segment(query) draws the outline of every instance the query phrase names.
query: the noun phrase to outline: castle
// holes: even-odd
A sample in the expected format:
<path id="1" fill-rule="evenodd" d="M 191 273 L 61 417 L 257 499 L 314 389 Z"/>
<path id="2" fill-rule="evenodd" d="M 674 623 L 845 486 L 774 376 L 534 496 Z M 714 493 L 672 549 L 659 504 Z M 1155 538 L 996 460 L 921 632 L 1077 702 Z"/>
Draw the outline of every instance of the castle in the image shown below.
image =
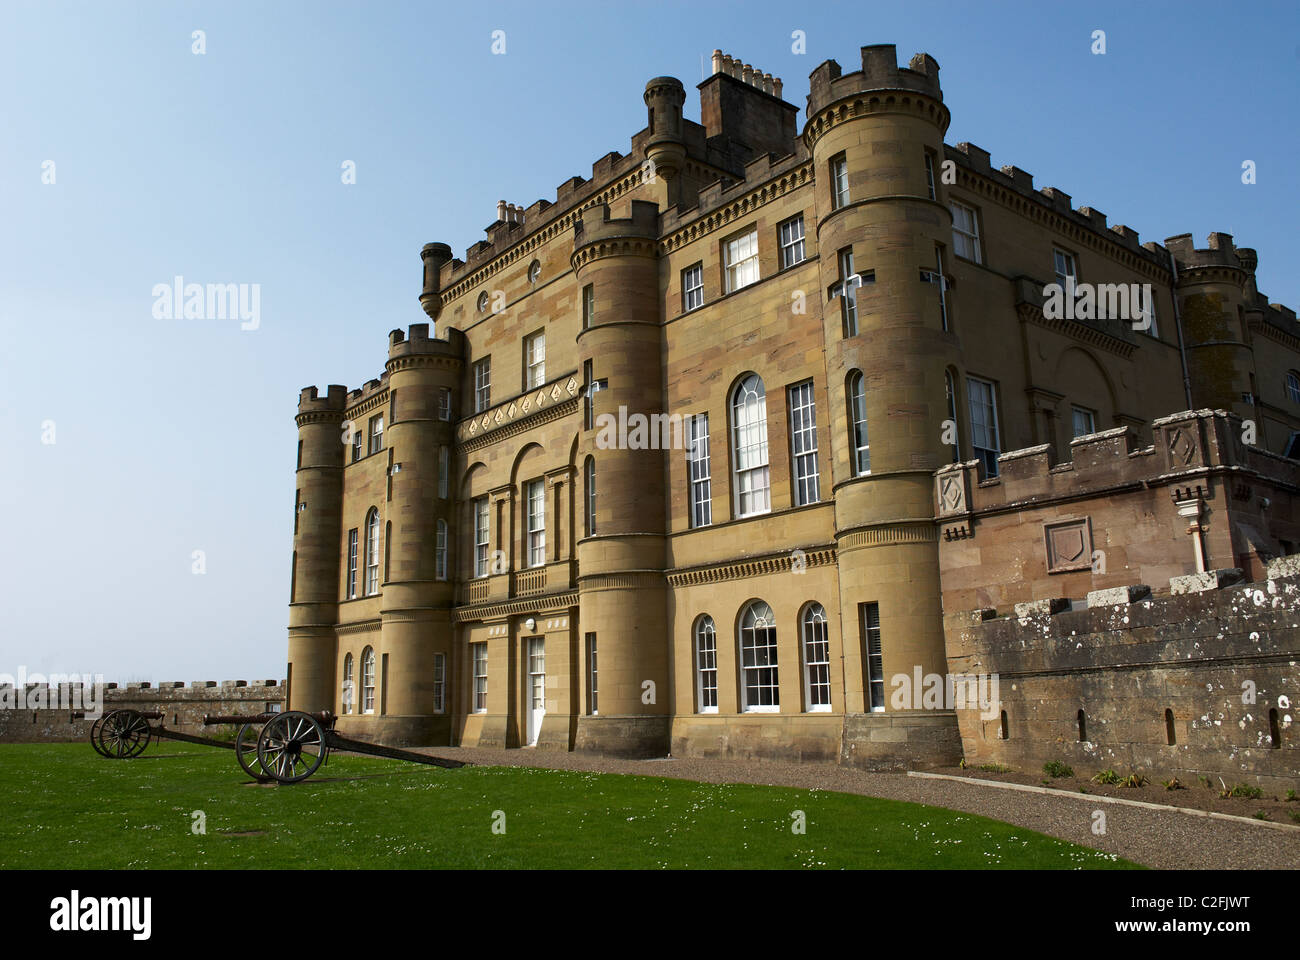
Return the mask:
<path id="1" fill-rule="evenodd" d="M 395 744 L 552 748 L 640 756 L 672 754 L 766 756 L 884 766 L 952 762 L 984 735 L 949 711 L 895 706 L 890 679 L 998 660 L 971 631 L 1014 603 L 1021 626 L 1065 612 L 1088 593 L 1132 603 L 1181 575 L 1211 576 L 1215 588 L 1255 575 L 1300 543 L 1292 439 L 1300 429 L 1300 331 L 1294 311 L 1269 302 L 1255 287 L 1256 254 L 1217 232 L 1198 250 L 1188 234 L 1152 244 L 1015 167 L 994 168 L 978 146 L 943 142 L 949 123 L 935 60 L 922 53 L 900 68 L 892 44 L 862 47 L 859 71 L 828 60 L 813 71 L 805 116 L 781 98 L 782 81 L 715 51 L 712 75 L 700 84 L 701 125 L 683 118 L 684 85 L 662 76 L 645 85 L 646 126 L 591 169 L 525 209 L 506 202 L 462 262 L 441 242 L 422 248 L 424 322 L 390 332 L 384 373 L 360 387 L 301 391 L 288 657 L 289 708 L 334 711 L 344 732 Z M 604 426 L 641 417 L 661 443 L 610 442 Z M 1048 301 L 1082 289 L 1111 308 L 1062 313 Z M 1271 492 L 1264 509 L 1230 492 L 1255 481 Z M 1284 656 L 1266 666 L 1273 696 L 1288 682 Z M 1011 739 L 1021 718 L 1004 712 L 995 739 Z"/>

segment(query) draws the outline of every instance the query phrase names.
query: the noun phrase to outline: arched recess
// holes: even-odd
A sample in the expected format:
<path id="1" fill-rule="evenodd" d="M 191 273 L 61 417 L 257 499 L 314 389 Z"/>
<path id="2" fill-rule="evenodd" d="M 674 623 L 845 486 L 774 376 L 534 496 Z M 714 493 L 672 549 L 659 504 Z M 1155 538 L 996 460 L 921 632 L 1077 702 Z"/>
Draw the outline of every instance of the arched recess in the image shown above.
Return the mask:
<path id="1" fill-rule="evenodd" d="M 1073 345 L 1063 350 L 1057 359 L 1050 385 L 1051 391 L 1065 395 L 1058 411 L 1064 433 L 1061 439 L 1067 443 L 1073 436 L 1073 408 L 1078 407 L 1091 413 L 1094 420 L 1094 430 L 1099 432 L 1114 427 L 1116 410 L 1116 392 L 1112 375 L 1093 352 L 1081 346 Z"/>

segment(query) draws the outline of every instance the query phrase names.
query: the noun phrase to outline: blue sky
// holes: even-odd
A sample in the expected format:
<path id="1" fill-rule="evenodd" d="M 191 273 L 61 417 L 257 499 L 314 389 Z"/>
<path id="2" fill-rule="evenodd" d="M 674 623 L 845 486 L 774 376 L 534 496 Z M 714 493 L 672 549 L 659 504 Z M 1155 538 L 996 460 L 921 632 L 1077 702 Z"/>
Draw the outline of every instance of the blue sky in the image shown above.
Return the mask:
<path id="1" fill-rule="evenodd" d="M 960 3 L 290 3 L 5 3 L 0 9 L 0 417 L 0 502 L 10 548 L 0 552 L 0 673 L 30 670 L 102 673 L 110 680 L 268 679 L 284 676 L 297 391 L 305 385 L 358 384 L 382 372 L 387 330 L 419 321 L 420 246 L 444 240 L 460 257 L 494 218 L 498 198 L 529 205 L 612 149 L 623 152 L 645 120 L 644 81 L 671 74 L 693 87 L 715 46 L 785 79 L 785 98 L 803 109 L 809 72 L 829 57 L 854 70 L 861 44 L 896 43 L 902 62 L 919 50 L 936 57 L 952 119 L 947 142 L 971 141 L 990 151 L 995 165 L 1014 164 L 1151 239 L 1222 229 L 1260 252 L 1259 287 L 1275 301 L 1300 304 L 1300 273 L 1283 257 L 1295 212 L 1300 18 L 1296 5 Z M 154 319 L 152 288 L 180 274 L 189 282 L 261 284 L 260 327 L 241 331 L 239 321 Z M 1089 52 L 1094 29 L 1106 31 L 1106 55 Z M 1257 163 L 1257 184 L 1239 182 L 1245 159 Z M 505 30 L 506 54 L 491 53 L 492 31 Z M 792 54 L 792 31 L 806 32 L 806 54 Z M 341 184 L 341 164 L 355 162 L 356 184 Z M 192 53 L 192 31 L 205 30 L 206 53 Z M 205 551 L 206 573 L 193 574 L 193 551 Z M 687 117 L 699 120 L 698 98 L 688 90 Z M 42 183 L 45 161 L 54 161 L 55 183 Z M 41 442 L 45 422 L 54 421 L 54 444 Z"/>

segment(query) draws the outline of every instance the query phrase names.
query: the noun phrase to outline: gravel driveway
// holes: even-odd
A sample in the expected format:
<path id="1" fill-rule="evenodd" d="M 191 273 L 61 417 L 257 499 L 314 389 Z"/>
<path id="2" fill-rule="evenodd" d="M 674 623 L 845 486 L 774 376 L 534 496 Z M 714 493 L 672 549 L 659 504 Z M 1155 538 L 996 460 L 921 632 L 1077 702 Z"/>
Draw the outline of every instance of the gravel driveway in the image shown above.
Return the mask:
<path id="1" fill-rule="evenodd" d="M 738 783 L 819 789 L 931 805 L 989 817 L 1107 852 L 1153 868 L 1190 869 L 1296 869 L 1300 864 L 1300 829 L 1287 829 L 1195 816 L 1180 812 L 1098 802 L 1095 797 L 1069 794 L 1047 795 L 944 780 L 920 779 L 894 773 L 871 773 L 828 764 L 801 764 L 754 760 L 679 758 L 628 760 L 584 754 L 529 749 L 425 748 L 421 752 L 487 766 L 519 766 L 662 777 L 714 783 Z M 1099 837 L 1092 832 L 1094 809 L 1106 812 L 1106 834 Z"/>

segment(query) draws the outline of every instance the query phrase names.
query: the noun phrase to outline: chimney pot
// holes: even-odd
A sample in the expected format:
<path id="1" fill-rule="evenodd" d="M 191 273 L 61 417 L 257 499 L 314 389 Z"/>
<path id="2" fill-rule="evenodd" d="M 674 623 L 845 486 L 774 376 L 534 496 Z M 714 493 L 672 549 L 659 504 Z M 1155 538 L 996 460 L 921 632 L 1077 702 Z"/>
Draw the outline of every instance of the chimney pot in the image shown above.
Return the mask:
<path id="1" fill-rule="evenodd" d="M 503 200 L 499 200 L 497 204 L 497 221 L 506 221 L 507 217 L 507 203 Z"/>

